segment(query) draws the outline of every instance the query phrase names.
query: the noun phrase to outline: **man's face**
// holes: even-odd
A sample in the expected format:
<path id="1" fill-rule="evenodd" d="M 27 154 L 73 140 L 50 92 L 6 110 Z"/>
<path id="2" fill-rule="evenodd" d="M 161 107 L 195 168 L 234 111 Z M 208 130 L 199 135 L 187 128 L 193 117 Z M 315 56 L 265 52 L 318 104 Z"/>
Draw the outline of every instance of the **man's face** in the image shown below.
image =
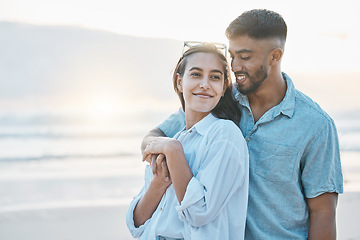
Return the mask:
<path id="1" fill-rule="evenodd" d="M 229 41 L 229 50 L 231 58 L 231 68 L 235 75 L 238 85 L 238 89 L 241 93 L 245 95 L 253 93 L 258 89 L 268 76 L 268 65 L 267 61 L 268 55 L 268 48 L 265 40 L 258 40 L 251 38 L 247 36 L 239 36 Z"/>

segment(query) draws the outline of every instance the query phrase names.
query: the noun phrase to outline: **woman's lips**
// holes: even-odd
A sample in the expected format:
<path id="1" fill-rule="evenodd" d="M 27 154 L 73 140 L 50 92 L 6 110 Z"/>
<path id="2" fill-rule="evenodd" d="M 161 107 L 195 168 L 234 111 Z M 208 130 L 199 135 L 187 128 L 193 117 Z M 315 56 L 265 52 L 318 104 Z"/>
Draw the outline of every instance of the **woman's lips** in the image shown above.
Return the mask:
<path id="1" fill-rule="evenodd" d="M 201 98 L 209 98 L 213 97 L 213 96 L 207 93 L 193 93 L 193 95 L 194 95 Z"/>

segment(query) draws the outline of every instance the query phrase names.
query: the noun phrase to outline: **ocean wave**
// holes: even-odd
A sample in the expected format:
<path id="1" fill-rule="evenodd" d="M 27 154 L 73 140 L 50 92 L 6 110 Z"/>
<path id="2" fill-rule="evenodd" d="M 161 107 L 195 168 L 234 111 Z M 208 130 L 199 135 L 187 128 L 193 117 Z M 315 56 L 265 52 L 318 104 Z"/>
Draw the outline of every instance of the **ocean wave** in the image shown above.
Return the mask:
<path id="1" fill-rule="evenodd" d="M 133 153 L 111 153 L 109 154 L 80 154 L 60 155 L 54 155 L 48 154 L 50 155 L 32 156 L 11 157 L 2 157 L 0 158 L 0 162 L 29 161 L 50 160 L 55 160 L 64 159 L 62 160 L 71 159 L 105 159 L 114 158 L 129 157 L 137 155 Z"/>
<path id="2" fill-rule="evenodd" d="M 3 139 L 13 138 L 20 139 L 53 139 L 92 139 L 120 138 L 126 138 L 143 136 L 145 134 L 141 133 L 108 133 L 90 133 L 86 134 L 82 133 L 76 134 L 51 133 L 0 133 L 0 140 Z"/>

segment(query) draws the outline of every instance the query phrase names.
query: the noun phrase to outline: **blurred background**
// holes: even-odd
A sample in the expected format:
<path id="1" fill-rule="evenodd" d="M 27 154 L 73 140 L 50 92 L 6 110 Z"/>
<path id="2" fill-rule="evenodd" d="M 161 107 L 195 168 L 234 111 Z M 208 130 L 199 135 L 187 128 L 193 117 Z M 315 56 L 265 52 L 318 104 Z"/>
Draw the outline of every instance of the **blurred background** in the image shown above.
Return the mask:
<path id="1" fill-rule="evenodd" d="M 151 129 L 180 107 L 177 97 L 172 88 L 171 79 L 172 71 L 182 52 L 183 41 L 202 41 L 227 43 L 224 33 L 227 25 L 244 11 L 256 8 L 266 8 L 280 13 L 288 24 L 288 37 L 283 62 L 283 70 L 293 79 L 295 86 L 321 105 L 335 121 L 338 128 L 345 184 L 344 204 L 340 198 L 338 215 L 339 239 L 360 239 L 360 233 L 351 223 L 360 221 L 359 213 L 349 207 L 360 203 L 360 98 L 358 92 L 360 88 L 360 38 L 358 4 L 357 0 L 291 2 L 283 0 L 241 1 L 230 0 L 216 1 L 176 1 L 156 0 L 152 1 L 92 0 L 0 0 L 0 240 L 32 239 L 131 239 L 124 222 L 127 207 L 134 195 L 138 193 L 142 185 L 144 165 L 141 161 L 140 145 L 142 137 Z"/>

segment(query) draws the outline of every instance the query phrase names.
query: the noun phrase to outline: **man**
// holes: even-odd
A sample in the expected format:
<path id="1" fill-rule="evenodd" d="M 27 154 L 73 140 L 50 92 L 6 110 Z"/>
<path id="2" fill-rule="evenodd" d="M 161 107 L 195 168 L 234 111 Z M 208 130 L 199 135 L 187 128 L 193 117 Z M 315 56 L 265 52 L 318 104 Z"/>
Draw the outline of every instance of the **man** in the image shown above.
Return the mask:
<path id="1" fill-rule="evenodd" d="M 229 40 L 229 50 L 231 57 L 231 67 L 236 77 L 236 87 L 234 91 L 234 96 L 239 103 L 242 115 L 240 122 L 240 127 L 248 145 L 250 160 L 250 177 L 248 210 L 245 235 L 245 239 L 336 239 L 336 226 L 335 217 L 338 193 L 343 193 L 343 184 L 339 152 L 339 147 L 336 129 L 333 120 L 315 103 L 308 97 L 296 90 L 291 79 L 281 71 L 281 62 L 283 55 L 287 32 L 287 27 L 282 17 L 277 13 L 266 10 L 251 10 L 242 14 L 231 23 L 226 30 L 226 35 Z M 179 110 L 145 137 L 142 145 L 143 149 L 153 137 L 165 135 L 171 137 L 184 126 L 183 113 Z"/>

